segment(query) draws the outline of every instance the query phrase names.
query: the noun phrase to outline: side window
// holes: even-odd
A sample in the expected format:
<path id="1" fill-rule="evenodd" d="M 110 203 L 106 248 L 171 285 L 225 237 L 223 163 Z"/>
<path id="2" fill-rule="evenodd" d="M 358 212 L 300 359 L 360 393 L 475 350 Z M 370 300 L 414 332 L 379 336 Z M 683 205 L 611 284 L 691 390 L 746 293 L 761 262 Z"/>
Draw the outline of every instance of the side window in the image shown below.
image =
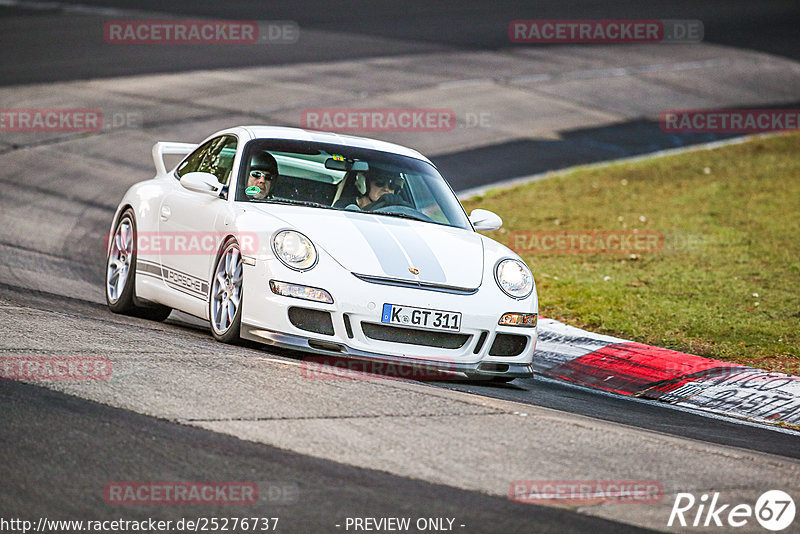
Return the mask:
<path id="1" fill-rule="evenodd" d="M 220 183 L 227 184 L 230 176 L 236 151 L 237 143 L 235 136 L 221 136 L 205 143 L 188 156 L 179 166 L 177 170 L 178 178 L 190 172 L 207 172 L 215 175 Z"/>
<path id="2" fill-rule="evenodd" d="M 176 172 L 179 178 L 188 173 L 198 171 L 200 164 L 207 154 L 214 141 L 214 139 L 205 143 L 196 149 L 178 166 Z"/>

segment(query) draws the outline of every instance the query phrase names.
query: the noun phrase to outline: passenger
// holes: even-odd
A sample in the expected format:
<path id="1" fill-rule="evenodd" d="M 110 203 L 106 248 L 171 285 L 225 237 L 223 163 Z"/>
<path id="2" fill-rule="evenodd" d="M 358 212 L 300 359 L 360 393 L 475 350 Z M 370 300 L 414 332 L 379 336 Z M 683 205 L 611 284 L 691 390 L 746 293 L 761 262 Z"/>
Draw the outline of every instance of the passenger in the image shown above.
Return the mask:
<path id="1" fill-rule="evenodd" d="M 391 205 L 409 206 L 409 204 L 397 195 L 405 184 L 404 177 L 397 175 L 393 176 L 380 175 L 372 171 L 356 173 L 355 187 L 359 194 L 354 196 L 340 198 L 333 206 L 337 208 L 344 208 L 355 205 L 360 209 L 368 211 Z"/>

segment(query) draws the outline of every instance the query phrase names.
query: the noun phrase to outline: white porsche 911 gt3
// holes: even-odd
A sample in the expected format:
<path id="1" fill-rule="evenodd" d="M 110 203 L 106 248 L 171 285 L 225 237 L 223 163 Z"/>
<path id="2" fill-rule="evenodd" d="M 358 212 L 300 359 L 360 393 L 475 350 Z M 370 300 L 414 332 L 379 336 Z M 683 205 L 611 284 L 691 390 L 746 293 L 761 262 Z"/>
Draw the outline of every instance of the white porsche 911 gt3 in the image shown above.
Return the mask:
<path id="1" fill-rule="evenodd" d="M 290 128 L 254 126 L 237 127 L 215 133 L 199 145 L 159 141 L 152 150 L 157 176 L 131 186 L 120 203 L 112 223 L 107 255 L 106 298 L 111 311 L 164 320 L 174 308 L 209 321 L 214 338 L 227 344 L 243 339 L 324 355 L 434 367 L 469 377 L 504 381 L 533 375 L 531 364 L 537 338 L 538 299 L 531 271 L 513 251 L 476 231 L 498 229 L 503 222 L 496 214 L 476 208 L 468 217 L 451 188 L 429 160 L 414 150 L 376 140 Z M 174 169 L 167 170 L 164 155 L 186 155 Z"/>

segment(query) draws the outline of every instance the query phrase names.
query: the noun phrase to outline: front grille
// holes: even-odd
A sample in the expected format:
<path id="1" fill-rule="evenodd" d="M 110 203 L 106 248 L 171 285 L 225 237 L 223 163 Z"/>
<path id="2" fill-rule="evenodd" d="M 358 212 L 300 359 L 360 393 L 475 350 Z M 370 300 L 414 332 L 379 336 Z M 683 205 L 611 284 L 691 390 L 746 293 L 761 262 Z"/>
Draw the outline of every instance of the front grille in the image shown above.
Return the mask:
<path id="1" fill-rule="evenodd" d="M 492 356 L 516 356 L 522 353 L 526 347 L 528 338 L 526 336 L 511 334 L 497 334 L 488 354 Z"/>
<path id="2" fill-rule="evenodd" d="M 463 347 L 470 337 L 470 335 L 445 332 L 438 332 L 400 327 L 388 326 L 372 323 L 362 322 L 361 326 L 365 336 L 371 339 L 382 341 L 449 349 L 455 349 Z"/>
<path id="3" fill-rule="evenodd" d="M 294 326 L 302 330 L 325 335 L 334 335 L 333 323 L 329 312 L 299 307 L 290 307 L 288 311 L 288 315 L 291 322 Z"/>

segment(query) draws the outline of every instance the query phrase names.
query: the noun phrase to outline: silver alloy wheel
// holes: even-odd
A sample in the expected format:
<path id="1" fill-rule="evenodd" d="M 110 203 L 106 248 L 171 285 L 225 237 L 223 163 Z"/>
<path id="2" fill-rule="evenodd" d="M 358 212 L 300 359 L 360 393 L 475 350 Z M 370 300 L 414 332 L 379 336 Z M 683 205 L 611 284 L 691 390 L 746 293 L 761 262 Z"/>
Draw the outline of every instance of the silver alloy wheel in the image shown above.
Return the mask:
<path id="1" fill-rule="evenodd" d="M 219 334 L 223 334 L 230 328 L 233 323 L 241 301 L 242 271 L 242 262 L 239 247 L 235 242 L 231 242 L 226 248 L 217 265 L 211 292 L 211 321 L 214 328 Z"/>
<path id="2" fill-rule="evenodd" d="M 125 218 L 118 226 L 112 240 L 108 261 L 106 278 L 107 286 L 107 292 L 109 299 L 113 302 L 117 302 L 125 289 L 131 265 L 133 253 L 133 229 L 130 219 Z"/>

